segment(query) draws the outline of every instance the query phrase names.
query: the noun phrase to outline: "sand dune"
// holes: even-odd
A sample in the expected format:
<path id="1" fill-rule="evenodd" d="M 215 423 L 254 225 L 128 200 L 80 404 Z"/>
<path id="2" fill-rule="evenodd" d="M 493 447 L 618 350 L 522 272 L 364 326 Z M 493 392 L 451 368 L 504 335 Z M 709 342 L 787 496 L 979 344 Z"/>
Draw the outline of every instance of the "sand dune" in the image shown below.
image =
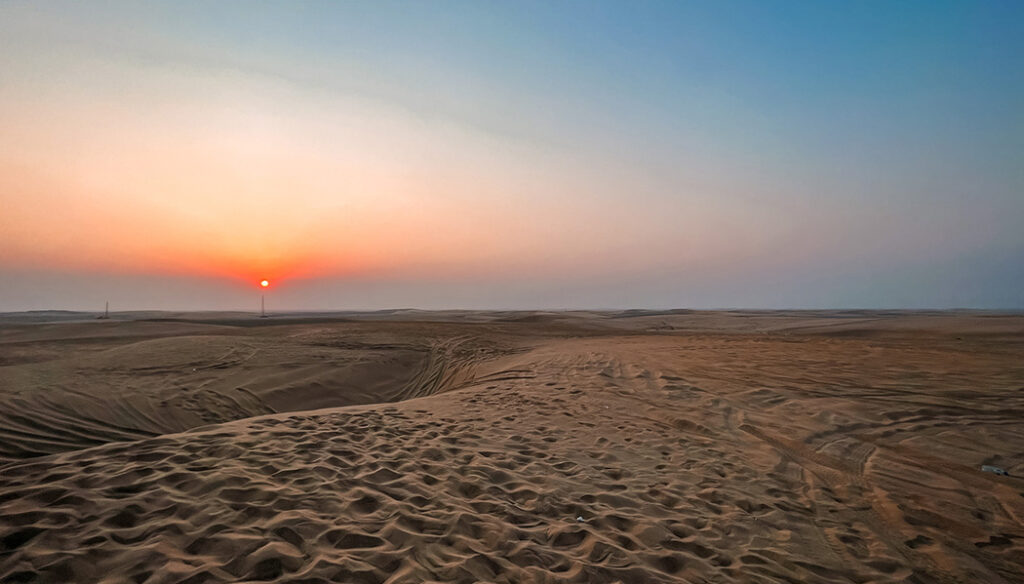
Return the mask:
<path id="1" fill-rule="evenodd" d="M 222 334 L 227 327 L 214 327 L 197 336 L 195 327 L 172 323 L 165 330 L 166 338 L 135 340 L 156 323 L 142 322 L 133 335 L 115 336 L 103 328 L 125 329 L 127 323 L 99 327 L 96 335 L 55 339 L 46 331 L 34 331 L 30 340 L 8 341 L 12 356 L 21 353 L 25 362 L 0 367 L 0 461 L 82 448 L 112 441 L 130 440 L 182 431 L 202 425 L 277 412 L 395 401 L 438 393 L 465 381 L 480 363 L 504 350 L 492 341 L 472 338 L 453 328 L 449 337 L 405 327 L 390 334 L 348 326 L 344 333 L 315 327 L 275 327 L 254 331 L 244 328 L 234 334 Z M 66 325 L 72 335 L 80 335 L 83 324 Z M 56 342 L 62 343 L 62 352 L 48 353 Z"/>
<path id="2" fill-rule="evenodd" d="M 620 313 L 393 313 L 295 316 L 259 321 L 236 315 L 173 315 L 157 321 L 10 323 L 0 326 L 0 456 L 0 581 L 9 582 L 632 582 L 1024 582 L 1024 415 L 1024 317 L 973 313 L 722 313 L 639 311 Z M 1011 476 L 980 472 L 982 464 L 1004 467 Z"/>

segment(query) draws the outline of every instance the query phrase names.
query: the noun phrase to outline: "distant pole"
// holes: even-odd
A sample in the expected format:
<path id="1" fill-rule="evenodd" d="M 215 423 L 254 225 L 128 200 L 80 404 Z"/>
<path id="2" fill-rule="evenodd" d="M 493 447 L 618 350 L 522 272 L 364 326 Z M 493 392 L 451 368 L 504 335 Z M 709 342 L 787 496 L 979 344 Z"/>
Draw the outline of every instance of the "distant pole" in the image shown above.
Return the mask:
<path id="1" fill-rule="evenodd" d="M 260 318 L 266 318 L 265 305 L 265 294 L 261 294 L 261 311 Z M 264 279 L 259 282 L 260 287 L 265 290 L 269 285 L 269 280 Z"/>
<path id="2" fill-rule="evenodd" d="M 105 305 L 105 309 L 104 318 L 109 318 L 109 301 L 106 301 Z"/>

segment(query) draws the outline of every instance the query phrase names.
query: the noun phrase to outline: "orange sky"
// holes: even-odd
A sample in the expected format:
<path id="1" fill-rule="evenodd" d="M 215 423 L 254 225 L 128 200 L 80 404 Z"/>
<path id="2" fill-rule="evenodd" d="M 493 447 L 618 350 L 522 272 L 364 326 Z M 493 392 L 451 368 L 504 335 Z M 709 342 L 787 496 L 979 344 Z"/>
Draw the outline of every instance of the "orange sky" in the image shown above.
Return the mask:
<path id="1" fill-rule="evenodd" d="M 746 221 L 757 208 L 705 196 L 653 198 L 644 177 L 606 165 L 597 176 L 576 154 L 496 138 L 455 124 L 423 122 L 377 106 L 343 102 L 324 104 L 261 79 L 186 79 L 216 89 L 221 98 L 162 100 L 163 79 L 141 96 L 111 96 L 107 88 L 83 89 L 78 103 L 61 106 L 64 95 L 36 95 L 7 103 L 15 123 L 7 126 L 1 185 L 5 193 L 17 193 L 6 201 L 3 260 L 9 264 L 154 273 L 183 273 L 247 279 L 384 274 L 447 273 L 529 268 L 534 272 L 599 269 L 598 260 L 657 266 L 670 253 L 673 261 L 717 261 L 781 234 L 770 228 L 736 231 L 733 224 Z M 619 196 L 621 190 L 633 191 L 631 199 Z"/>

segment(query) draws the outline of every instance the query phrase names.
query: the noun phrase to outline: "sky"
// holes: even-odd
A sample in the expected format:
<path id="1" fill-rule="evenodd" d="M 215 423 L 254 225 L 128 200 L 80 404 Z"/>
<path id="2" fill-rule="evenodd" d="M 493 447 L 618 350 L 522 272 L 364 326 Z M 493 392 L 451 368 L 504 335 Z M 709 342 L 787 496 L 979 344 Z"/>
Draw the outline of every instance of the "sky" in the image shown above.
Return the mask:
<path id="1" fill-rule="evenodd" d="M 1 2 L 0 13 L 0 311 L 47 309 L 178 310 L 257 309 L 261 293 L 271 309 L 484 308 L 1024 308 L 1024 3 L 923 1 L 477 2 Z"/>

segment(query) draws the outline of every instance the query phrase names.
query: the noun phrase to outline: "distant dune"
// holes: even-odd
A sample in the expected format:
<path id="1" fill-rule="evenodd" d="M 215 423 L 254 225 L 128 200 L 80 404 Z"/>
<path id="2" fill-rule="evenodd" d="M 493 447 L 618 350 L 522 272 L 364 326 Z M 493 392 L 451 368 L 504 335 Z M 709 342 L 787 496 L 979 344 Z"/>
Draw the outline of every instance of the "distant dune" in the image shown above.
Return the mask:
<path id="1" fill-rule="evenodd" d="M 371 313 L 291 313 L 261 319 L 240 313 L 116 313 L 99 322 L 94 314 L 53 312 L 0 315 L 0 582 L 202 583 L 207 582 L 626 582 L 1024 582 L 1024 315 L 981 312 L 827 311 L 704 311 L 430 312 L 403 310 Z M 982 471 L 982 464 L 1003 469 L 1009 476 Z"/>

